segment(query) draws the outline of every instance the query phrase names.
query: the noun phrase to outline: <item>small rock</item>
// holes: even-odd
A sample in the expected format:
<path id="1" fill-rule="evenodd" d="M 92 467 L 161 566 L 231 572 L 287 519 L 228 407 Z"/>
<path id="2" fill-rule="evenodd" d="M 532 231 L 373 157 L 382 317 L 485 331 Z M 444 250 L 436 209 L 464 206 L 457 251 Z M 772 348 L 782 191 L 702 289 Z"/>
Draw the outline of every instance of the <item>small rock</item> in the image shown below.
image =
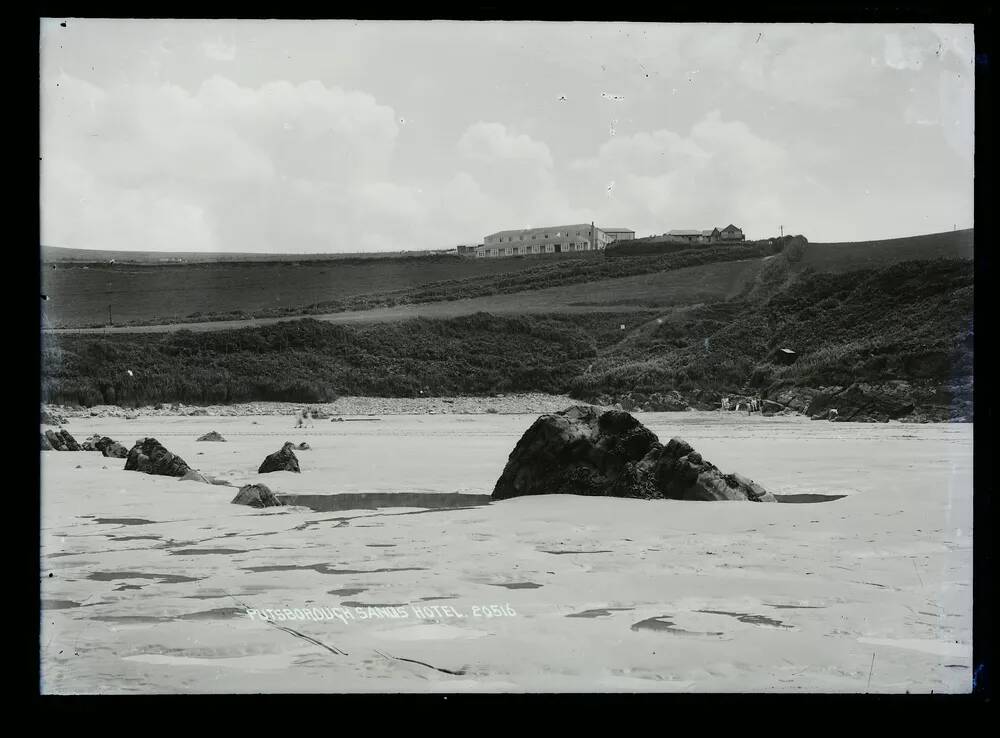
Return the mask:
<path id="1" fill-rule="evenodd" d="M 260 484 L 251 484 L 242 486 L 230 504 L 239 504 L 259 508 L 283 505 L 266 485 Z"/>
<path id="2" fill-rule="evenodd" d="M 197 439 L 196 440 L 200 442 L 224 442 L 227 440 L 222 437 L 219 433 L 215 431 L 210 432 L 205 434 Z"/>
<path id="3" fill-rule="evenodd" d="M 286 442 L 280 450 L 267 456 L 258 469 L 258 473 L 268 473 L 278 471 L 290 471 L 298 473 L 300 472 L 299 464 L 293 450 L 295 446 L 290 442 Z"/>

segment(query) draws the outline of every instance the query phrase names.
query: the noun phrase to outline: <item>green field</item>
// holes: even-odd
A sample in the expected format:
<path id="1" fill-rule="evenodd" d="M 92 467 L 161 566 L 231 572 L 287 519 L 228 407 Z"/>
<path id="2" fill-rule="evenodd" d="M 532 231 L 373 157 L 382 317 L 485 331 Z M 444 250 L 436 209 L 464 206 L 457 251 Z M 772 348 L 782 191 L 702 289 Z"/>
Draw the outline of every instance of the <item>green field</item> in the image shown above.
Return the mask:
<path id="1" fill-rule="evenodd" d="M 109 264 L 45 264 L 42 273 L 42 290 L 50 299 L 43 303 L 43 327 L 80 327 L 106 324 L 110 304 L 113 323 L 158 320 L 169 321 L 202 314 L 234 312 L 252 314 L 269 310 L 300 307 L 319 302 L 393 291 L 445 280 L 484 278 L 538 268 L 540 258 L 548 262 L 600 258 L 598 253 L 554 257 L 515 257 L 493 260 L 445 256 L 344 260 L 321 262 L 260 262 L 151 265 Z"/>

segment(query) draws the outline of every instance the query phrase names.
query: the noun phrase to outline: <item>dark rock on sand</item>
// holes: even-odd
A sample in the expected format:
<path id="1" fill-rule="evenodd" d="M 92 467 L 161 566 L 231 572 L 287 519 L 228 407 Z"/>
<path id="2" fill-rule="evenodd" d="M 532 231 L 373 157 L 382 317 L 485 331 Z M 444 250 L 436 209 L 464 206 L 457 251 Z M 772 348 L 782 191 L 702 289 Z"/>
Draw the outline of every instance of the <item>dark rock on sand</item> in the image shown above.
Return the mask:
<path id="1" fill-rule="evenodd" d="M 101 452 L 104 457 L 125 458 L 128 456 L 128 450 L 121 444 L 106 436 L 102 436 L 95 434 L 84 441 L 81 448 L 86 451 L 94 451 Z"/>
<path id="2" fill-rule="evenodd" d="M 283 446 L 281 450 L 267 456 L 258 469 L 258 473 L 267 473 L 279 471 L 285 471 L 300 472 L 298 461 L 293 451 L 294 447 L 291 442 L 286 442 Z"/>
<path id="3" fill-rule="evenodd" d="M 54 450 L 50 442 L 45 433 L 41 433 L 41 451 Z"/>
<path id="4" fill-rule="evenodd" d="M 105 457 L 118 458 L 127 458 L 129 452 L 122 444 L 104 435 L 97 443 L 97 448 Z"/>
<path id="5" fill-rule="evenodd" d="M 673 439 L 664 447 L 655 435 L 627 412 L 614 410 L 604 411 L 589 406 L 574 406 L 564 411 L 539 417 L 518 442 L 492 494 L 496 500 L 535 494 L 569 494 L 657 499 L 775 501 L 774 497 L 753 481 L 737 474 L 723 474 L 680 439 Z"/>
<path id="6" fill-rule="evenodd" d="M 50 429 L 45 431 L 45 435 L 52 449 L 60 451 L 81 451 L 82 449 L 79 443 L 64 428 L 56 431 Z"/>
<path id="7" fill-rule="evenodd" d="M 301 442 L 295 447 L 299 450 L 310 450 L 311 446 L 307 443 L 305 442 Z"/>
<path id="8" fill-rule="evenodd" d="M 252 507 L 259 508 L 283 505 L 266 485 L 260 484 L 250 484 L 242 487 L 231 502 L 233 504 L 238 504 L 247 505 Z"/>
<path id="9" fill-rule="evenodd" d="M 197 439 L 196 440 L 200 442 L 226 442 L 226 439 L 222 437 L 219 433 L 215 431 L 210 432 L 205 434 Z"/>
<path id="10" fill-rule="evenodd" d="M 170 452 L 154 438 L 139 439 L 128 453 L 124 469 L 165 476 L 193 478 L 191 473 L 197 474 L 182 458 Z"/>

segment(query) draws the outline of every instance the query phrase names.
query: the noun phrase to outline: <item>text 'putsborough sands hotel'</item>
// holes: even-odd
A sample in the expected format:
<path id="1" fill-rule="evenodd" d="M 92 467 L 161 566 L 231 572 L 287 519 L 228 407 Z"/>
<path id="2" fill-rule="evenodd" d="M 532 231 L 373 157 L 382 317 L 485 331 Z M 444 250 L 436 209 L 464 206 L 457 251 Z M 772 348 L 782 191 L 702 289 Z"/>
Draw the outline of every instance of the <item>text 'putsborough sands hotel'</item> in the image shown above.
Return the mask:
<path id="1" fill-rule="evenodd" d="M 501 231 L 485 236 L 483 243 L 475 248 L 476 257 L 501 257 L 506 256 L 583 251 L 603 250 L 608 244 L 616 240 L 626 240 L 635 238 L 634 231 L 627 229 L 599 228 L 590 223 Z"/>

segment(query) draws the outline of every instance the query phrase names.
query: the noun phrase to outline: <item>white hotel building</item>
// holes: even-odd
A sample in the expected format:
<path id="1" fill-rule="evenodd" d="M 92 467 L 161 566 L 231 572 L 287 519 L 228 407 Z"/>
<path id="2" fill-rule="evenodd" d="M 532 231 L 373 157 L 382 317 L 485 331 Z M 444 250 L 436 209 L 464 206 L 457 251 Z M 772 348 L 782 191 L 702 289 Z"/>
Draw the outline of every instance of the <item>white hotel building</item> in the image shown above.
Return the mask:
<path id="1" fill-rule="evenodd" d="M 502 231 L 485 236 L 483 244 L 476 248 L 476 258 L 483 258 L 538 254 L 603 250 L 608 244 L 617 239 L 634 238 L 634 232 L 627 229 L 600 229 L 591 224 L 576 224 L 569 225 Z"/>

